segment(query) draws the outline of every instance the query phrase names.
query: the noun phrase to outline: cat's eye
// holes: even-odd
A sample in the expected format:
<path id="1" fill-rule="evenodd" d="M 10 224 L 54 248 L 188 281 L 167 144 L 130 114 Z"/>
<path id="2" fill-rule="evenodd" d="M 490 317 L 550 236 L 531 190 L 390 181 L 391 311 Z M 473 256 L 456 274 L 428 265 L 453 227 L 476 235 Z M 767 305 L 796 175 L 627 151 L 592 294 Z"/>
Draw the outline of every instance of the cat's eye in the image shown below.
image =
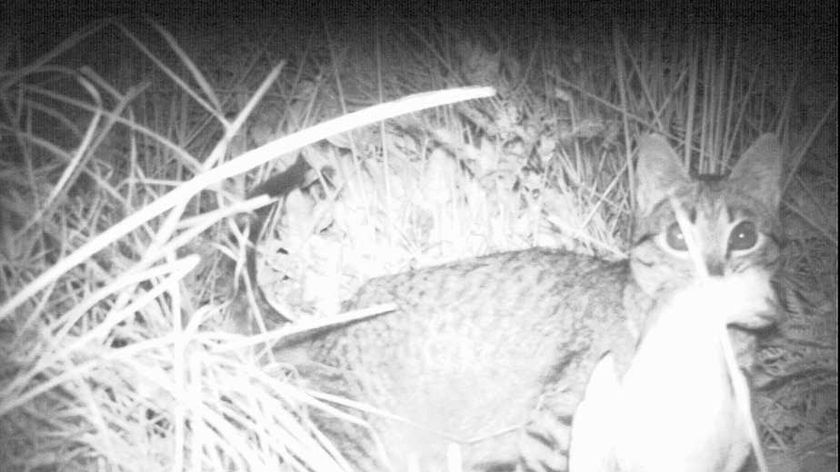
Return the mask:
<path id="1" fill-rule="evenodd" d="M 736 225 L 730 233 L 728 243 L 729 250 L 734 251 L 741 251 L 751 249 L 756 246 L 759 237 L 754 222 L 746 220 L 748 221 L 742 221 Z"/>
<path id="2" fill-rule="evenodd" d="M 666 242 L 669 247 L 677 251 L 687 251 L 687 244 L 684 236 L 677 222 L 673 222 L 668 228 L 666 232 Z"/>

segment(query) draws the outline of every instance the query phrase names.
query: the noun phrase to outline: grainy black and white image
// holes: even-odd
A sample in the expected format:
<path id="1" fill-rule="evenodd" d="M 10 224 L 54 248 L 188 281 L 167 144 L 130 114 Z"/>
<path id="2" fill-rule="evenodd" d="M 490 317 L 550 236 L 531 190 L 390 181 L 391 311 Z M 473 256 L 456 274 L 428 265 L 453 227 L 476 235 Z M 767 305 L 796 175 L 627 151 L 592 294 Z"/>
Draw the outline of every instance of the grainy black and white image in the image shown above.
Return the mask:
<path id="1" fill-rule="evenodd" d="M 0 9 L 0 472 L 198 471 L 218 472 L 837 472 L 837 201 L 837 6 L 816 4 L 713 7 L 701 4 L 514 2 L 190 2 L 155 5 L 130 2 L 11 2 Z"/>

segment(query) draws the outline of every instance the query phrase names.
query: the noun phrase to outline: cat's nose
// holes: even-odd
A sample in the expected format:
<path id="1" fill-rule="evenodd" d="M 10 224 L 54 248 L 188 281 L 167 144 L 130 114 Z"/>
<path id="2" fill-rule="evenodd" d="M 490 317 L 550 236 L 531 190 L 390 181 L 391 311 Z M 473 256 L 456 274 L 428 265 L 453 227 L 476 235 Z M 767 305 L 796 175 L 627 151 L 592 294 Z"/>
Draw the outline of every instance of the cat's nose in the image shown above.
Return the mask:
<path id="1" fill-rule="evenodd" d="M 722 260 L 716 257 L 707 257 L 705 263 L 707 270 L 709 276 L 714 277 L 723 277 L 725 270 L 725 261 Z"/>

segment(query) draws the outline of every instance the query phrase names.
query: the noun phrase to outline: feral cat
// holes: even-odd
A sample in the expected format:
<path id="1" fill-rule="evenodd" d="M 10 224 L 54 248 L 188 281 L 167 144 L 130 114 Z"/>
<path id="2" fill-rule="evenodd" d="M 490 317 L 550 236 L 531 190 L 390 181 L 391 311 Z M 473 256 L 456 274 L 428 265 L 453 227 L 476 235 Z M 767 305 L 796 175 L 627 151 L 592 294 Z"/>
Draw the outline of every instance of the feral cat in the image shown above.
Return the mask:
<path id="1" fill-rule="evenodd" d="M 629 259 L 613 262 L 563 251 L 536 249 L 490 255 L 368 281 L 346 305 L 349 310 L 381 303 L 395 303 L 395 312 L 337 328 L 296 345 L 278 347 L 279 354 L 303 352 L 307 361 L 299 366 L 314 388 L 348 397 L 405 419 L 401 421 L 365 413 L 370 429 L 320 414 L 316 418 L 336 446 L 358 470 L 444 470 L 448 461 L 462 464 L 463 470 L 566 471 L 572 418 L 592 372 L 605 353 L 612 353 L 619 376 L 628 368 L 641 336 L 651 325 L 651 314 L 677 290 L 693 282 L 693 267 L 672 210 L 671 199 L 682 207 L 703 243 L 703 261 L 712 277 L 725 277 L 751 270 L 770 278 L 779 255 L 777 211 L 780 198 L 781 154 L 775 136 L 763 135 L 743 154 L 728 178 L 690 179 L 665 138 L 647 135 L 639 140 L 633 239 Z"/>

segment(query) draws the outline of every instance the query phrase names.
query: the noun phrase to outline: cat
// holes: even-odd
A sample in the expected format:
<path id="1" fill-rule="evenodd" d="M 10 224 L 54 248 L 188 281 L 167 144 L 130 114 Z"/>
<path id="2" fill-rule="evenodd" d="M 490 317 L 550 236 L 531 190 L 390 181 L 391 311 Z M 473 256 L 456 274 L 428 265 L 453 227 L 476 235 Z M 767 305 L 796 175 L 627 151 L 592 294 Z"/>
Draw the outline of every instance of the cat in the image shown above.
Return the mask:
<path id="1" fill-rule="evenodd" d="M 751 270 L 770 277 L 776 269 L 780 245 L 778 212 L 781 190 L 781 153 L 777 138 L 767 133 L 743 153 L 729 176 L 690 178 L 668 141 L 658 134 L 639 137 L 633 237 L 629 260 L 609 261 L 565 251 L 538 248 L 490 255 L 370 280 L 345 305 L 346 310 L 393 302 L 396 311 L 343 326 L 276 349 L 280 358 L 294 359 L 312 388 L 356 400 L 405 419 L 400 421 L 372 413 L 360 414 L 370 427 L 353 424 L 316 411 L 312 414 L 338 449 L 357 470 L 443 470 L 446 462 L 459 462 L 465 471 L 567 471 L 572 419 L 595 367 L 608 352 L 620 377 L 630 367 L 639 341 L 652 326 L 657 307 L 694 280 L 693 266 L 671 207 L 673 201 L 684 210 L 703 241 L 702 261 L 711 277 L 721 278 Z M 745 348 L 744 367 L 749 368 L 749 348 Z"/>

